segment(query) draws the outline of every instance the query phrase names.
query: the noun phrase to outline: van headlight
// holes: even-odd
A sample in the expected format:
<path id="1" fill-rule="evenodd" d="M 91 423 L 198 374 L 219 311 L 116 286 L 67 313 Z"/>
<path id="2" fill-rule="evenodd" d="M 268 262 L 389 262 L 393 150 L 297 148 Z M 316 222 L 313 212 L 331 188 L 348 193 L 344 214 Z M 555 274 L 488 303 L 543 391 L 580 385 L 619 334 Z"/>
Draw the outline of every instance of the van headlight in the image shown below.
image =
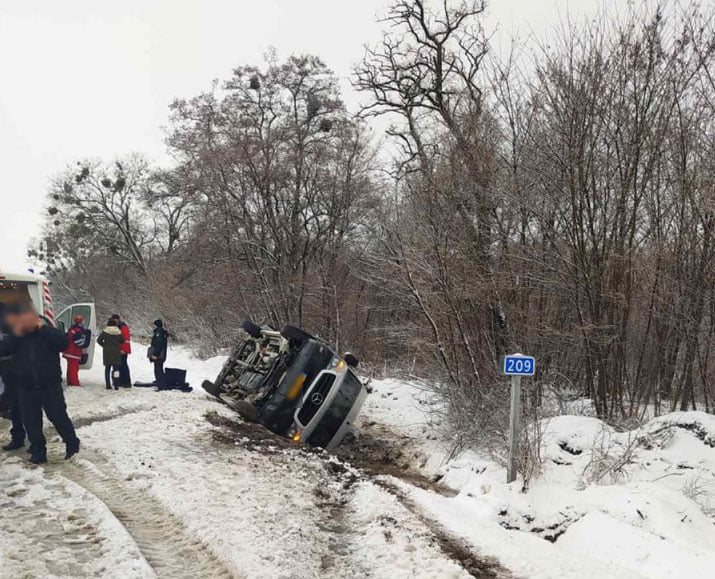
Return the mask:
<path id="1" fill-rule="evenodd" d="M 333 357 L 327 369 L 337 371 L 342 371 L 346 366 L 345 360 L 336 356 L 337 357 Z"/>

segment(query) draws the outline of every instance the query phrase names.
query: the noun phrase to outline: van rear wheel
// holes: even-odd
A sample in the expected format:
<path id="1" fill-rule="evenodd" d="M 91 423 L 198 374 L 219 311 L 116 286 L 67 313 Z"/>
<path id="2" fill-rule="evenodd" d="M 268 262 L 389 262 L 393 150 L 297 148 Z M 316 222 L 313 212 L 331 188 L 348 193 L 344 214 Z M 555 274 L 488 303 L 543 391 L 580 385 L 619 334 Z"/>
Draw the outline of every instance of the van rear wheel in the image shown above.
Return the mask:
<path id="1" fill-rule="evenodd" d="M 241 323 L 241 328 L 245 330 L 250 336 L 256 339 L 260 338 L 262 332 L 261 328 L 250 320 L 246 320 Z"/>
<path id="2" fill-rule="evenodd" d="M 287 325 L 281 331 L 281 335 L 286 339 L 290 341 L 294 341 L 302 343 L 310 339 L 314 339 L 313 336 L 298 327 Z"/>
<path id="3" fill-rule="evenodd" d="M 344 358 L 349 367 L 353 368 L 357 368 L 359 364 L 359 359 L 353 354 L 349 352 L 345 353 Z"/>

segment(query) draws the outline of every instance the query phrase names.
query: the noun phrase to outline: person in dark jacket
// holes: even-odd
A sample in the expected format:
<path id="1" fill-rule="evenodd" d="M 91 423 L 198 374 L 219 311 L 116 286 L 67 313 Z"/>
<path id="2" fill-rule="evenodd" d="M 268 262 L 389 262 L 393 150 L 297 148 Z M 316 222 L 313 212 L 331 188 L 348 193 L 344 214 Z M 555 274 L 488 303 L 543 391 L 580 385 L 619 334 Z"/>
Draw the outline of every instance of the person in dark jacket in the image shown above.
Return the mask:
<path id="1" fill-rule="evenodd" d="M 122 360 L 121 346 L 124 341 L 121 331 L 115 319 L 110 319 L 98 338 L 97 342 L 103 349 L 103 361 L 105 368 L 105 379 L 106 389 L 111 389 L 113 382 L 115 391 L 119 389 L 118 383 L 120 379 Z"/>
<path id="2" fill-rule="evenodd" d="M 154 321 L 154 329 L 150 347 L 148 351 L 148 355 L 150 360 L 154 365 L 155 383 L 160 387 L 165 386 L 164 364 L 167 358 L 168 344 L 168 332 L 163 326 L 163 322 L 160 318 Z"/>
<path id="3" fill-rule="evenodd" d="M 12 424 L 10 432 L 11 440 L 6 444 L 1 448 L 6 451 L 13 451 L 24 447 L 26 434 L 22 421 L 21 414 L 19 394 L 16 372 L 14 368 L 14 355 L 0 356 L 0 377 L 4 385 L 4 402 L 5 406 L 9 412 L 9 417 Z M 0 304 L 0 343 L 4 340 L 10 338 L 11 332 L 5 321 L 5 317 L 4 304 Z"/>
<path id="4" fill-rule="evenodd" d="M 61 374 L 60 353 L 68 346 L 68 339 L 64 333 L 50 326 L 48 322 L 38 315 L 30 302 L 10 305 L 6 314 L 7 324 L 11 331 L 11 335 L 5 335 L 0 344 L 0 356 L 14 355 L 14 370 L 17 380 L 22 421 L 30 442 L 30 461 L 36 464 L 47 462 L 46 440 L 43 434 L 43 410 L 60 435 L 66 446 L 65 459 L 69 459 L 79 451 L 80 443 L 71 420 L 68 415 L 61 383 Z"/>
<path id="5" fill-rule="evenodd" d="M 119 385 L 126 388 L 130 388 L 132 384 L 131 381 L 131 375 L 128 363 L 128 357 L 131 353 L 131 334 L 129 326 L 124 322 L 118 314 L 112 315 L 112 319 L 116 321 L 124 340 L 121 346 L 122 361 L 120 375 Z"/>

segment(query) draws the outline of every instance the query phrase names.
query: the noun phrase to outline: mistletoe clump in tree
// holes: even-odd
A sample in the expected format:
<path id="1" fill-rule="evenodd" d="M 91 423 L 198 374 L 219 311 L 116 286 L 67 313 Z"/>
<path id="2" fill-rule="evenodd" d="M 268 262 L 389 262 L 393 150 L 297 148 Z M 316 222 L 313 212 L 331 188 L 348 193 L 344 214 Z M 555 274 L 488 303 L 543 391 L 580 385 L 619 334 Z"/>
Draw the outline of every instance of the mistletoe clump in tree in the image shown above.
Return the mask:
<path id="1" fill-rule="evenodd" d="M 54 179 L 49 192 L 47 212 L 43 239 L 29 252 L 29 256 L 45 263 L 50 274 L 71 269 L 80 270 L 99 259 L 112 264 L 130 268 L 144 276 L 149 270 L 148 261 L 157 255 L 171 253 L 178 245 L 182 229 L 187 227 L 188 197 L 174 191 L 175 181 L 172 172 L 159 172 L 152 169 L 147 161 L 139 156 L 130 156 L 112 164 L 106 164 L 99 161 L 81 161 L 70 167 Z"/>

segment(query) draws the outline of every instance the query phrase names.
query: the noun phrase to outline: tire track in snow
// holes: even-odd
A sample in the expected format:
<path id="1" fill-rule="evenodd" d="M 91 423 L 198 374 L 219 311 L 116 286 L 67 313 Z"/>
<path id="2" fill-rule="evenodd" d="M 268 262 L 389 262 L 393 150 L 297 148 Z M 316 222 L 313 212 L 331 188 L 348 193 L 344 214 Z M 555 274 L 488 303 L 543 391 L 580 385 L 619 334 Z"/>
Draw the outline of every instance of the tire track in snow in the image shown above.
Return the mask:
<path id="1" fill-rule="evenodd" d="M 512 576 L 495 560 L 478 556 L 470 544 L 453 536 L 442 525 L 431 519 L 395 484 L 391 482 L 389 476 L 407 485 L 451 497 L 456 493 L 426 477 L 413 467 L 412 463 L 420 458 L 419 454 L 411 445 L 414 441 L 408 437 L 397 433 L 385 426 L 373 424 L 373 429 L 356 440 L 352 446 L 338 448 L 336 454 L 348 464 L 352 465 L 363 478 L 370 481 L 391 495 L 430 532 L 444 555 L 456 562 L 472 576 L 478 579 L 492 579 Z"/>
<path id="2" fill-rule="evenodd" d="M 215 556 L 206 545 L 191 536 L 183 523 L 150 495 L 130 487 L 100 468 L 103 462 L 101 458 L 93 457 L 92 462 L 82 457 L 68 462 L 58 469 L 57 473 L 71 480 L 101 500 L 127 530 L 158 577 L 193 579 L 199 577 L 226 578 L 236 577 Z"/>
<path id="3" fill-rule="evenodd" d="M 0 468 L 0 532 L 6 544 L 12 546 L 13 556 L 4 562 L 0 556 L 0 577 L 38 577 L 51 574 L 57 576 L 88 576 L 95 561 L 101 559 L 103 554 L 102 543 L 105 541 L 91 517 L 83 508 L 60 510 L 57 505 L 69 503 L 72 497 L 66 486 L 59 482 L 48 484 L 40 490 L 48 495 L 40 499 L 25 500 L 35 485 L 42 485 L 35 472 L 25 464 L 15 462 L 12 470 Z"/>
<path id="4" fill-rule="evenodd" d="M 318 495 L 319 500 L 325 498 L 324 502 L 318 502 L 317 506 L 325 509 L 324 518 L 315 525 L 320 532 L 318 536 L 327 549 L 322 559 L 322 577 L 358 577 L 373 578 L 385 576 L 383 568 L 375 569 L 372 564 L 375 553 L 380 558 L 388 554 L 398 561 L 411 555 L 399 543 L 398 535 L 409 535 L 412 544 L 407 548 L 420 552 L 423 562 L 428 565 L 431 559 L 449 562 L 468 576 L 477 579 L 511 579 L 513 575 L 494 560 L 481 558 L 476 555 L 470 545 L 448 533 L 442 526 L 428 518 L 396 487 L 384 481 L 369 477 L 357 477 L 342 481 L 342 489 Z M 360 507 L 356 494 L 356 490 L 370 487 L 389 497 L 393 504 L 399 505 L 399 510 L 387 505 L 384 511 L 370 522 L 379 522 L 385 541 L 375 540 L 368 545 L 360 539 L 364 532 L 365 519 L 358 520 Z M 425 576 L 435 577 L 433 570 L 424 570 Z M 404 566 L 414 565 L 415 561 L 404 560 Z M 445 576 L 454 576 L 452 571 L 445 570 Z M 374 496 L 379 503 L 379 494 Z"/>
<path id="5" fill-rule="evenodd" d="M 372 482 L 391 494 L 409 511 L 419 519 L 430 531 L 434 536 L 444 554 L 457 562 L 476 579 L 508 579 L 514 576 L 509 571 L 501 566 L 497 561 L 478 557 L 473 551 L 473 547 L 465 541 L 454 536 L 450 533 L 439 523 L 427 516 L 417 504 L 403 491 L 395 484 L 383 477 L 378 478 L 372 478 Z"/>
<path id="6" fill-rule="evenodd" d="M 373 484 L 388 496 L 414 519 L 413 530 L 418 534 L 423 530 L 443 558 L 452 562 L 475 579 L 506 579 L 513 576 L 495 560 L 478 556 L 470 544 L 453 536 L 438 523 L 428 517 L 396 484 L 390 483 L 386 476 L 392 476 L 405 483 L 437 492 L 438 486 L 418 474 L 393 465 L 389 454 L 372 455 L 371 449 L 361 448 L 364 453 L 349 457 L 329 454 L 296 446 L 262 427 L 208 414 L 209 422 L 220 429 L 214 433 L 214 440 L 231 445 L 240 444 L 252 452 L 273 454 L 276 447 L 296 456 L 312 457 L 322 465 L 322 474 L 316 473 L 314 526 L 319 532 L 314 536 L 322 551 L 320 576 L 341 577 L 379 577 L 371 566 L 370 556 L 363 551 L 367 548 L 360 540 L 364 530 L 355 524 L 355 489 L 362 483 Z M 404 555 L 394 549 L 394 557 L 398 558 Z M 397 533 L 403 521 L 398 521 Z M 380 441 L 380 445 L 390 444 L 386 441 Z"/>
<path id="7" fill-rule="evenodd" d="M 109 421 L 129 415 L 146 411 L 150 411 L 156 408 L 156 405 L 141 405 L 131 408 L 119 408 L 115 411 L 110 413 L 90 415 L 91 416 L 80 416 L 73 419 L 73 423 L 76 429 L 79 429 L 97 423 Z"/>
<path id="8" fill-rule="evenodd" d="M 348 505 L 353 495 L 352 488 L 348 488 L 347 495 L 335 494 L 321 490 L 316 497 L 316 505 L 322 510 L 326 510 L 322 518 L 316 522 L 316 528 L 321 532 L 319 537 L 326 550 L 321 558 L 321 570 L 325 576 L 344 577 L 370 577 L 369 570 L 363 569 L 353 558 L 351 551 L 351 536 L 355 531 L 349 527 L 347 520 L 347 513 Z"/>

